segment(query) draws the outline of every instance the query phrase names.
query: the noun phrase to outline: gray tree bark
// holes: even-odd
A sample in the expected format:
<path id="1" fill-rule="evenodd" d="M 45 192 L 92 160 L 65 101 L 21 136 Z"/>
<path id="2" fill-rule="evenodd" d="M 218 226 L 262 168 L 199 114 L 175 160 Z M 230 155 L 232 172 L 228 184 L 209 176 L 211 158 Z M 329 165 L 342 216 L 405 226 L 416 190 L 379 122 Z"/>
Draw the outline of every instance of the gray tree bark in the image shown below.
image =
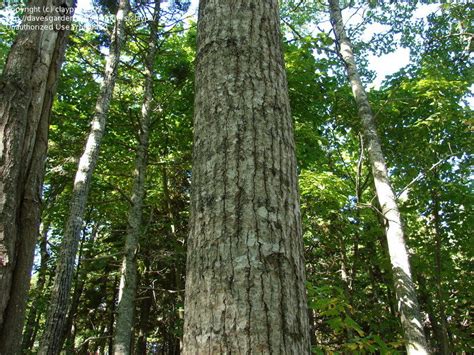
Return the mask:
<path id="1" fill-rule="evenodd" d="M 74 347 L 74 333 L 75 327 L 74 325 L 76 317 L 80 304 L 81 299 L 85 286 L 87 275 L 87 264 L 93 255 L 94 247 L 94 243 L 97 237 L 99 230 L 99 225 L 95 224 L 92 228 L 91 233 L 87 233 L 86 227 L 83 228 L 77 259 L 77 264 L 76 271 L 73 283 L 73 291 L 63 334 L 62 335 L 61 344 L 65 344 L 65 352 L 73 351 Z M 84 247 L 86 240 L 88 234 L 89 234 L 87 243 L 90 245 L 84 253 Z"/>
<path id="2" fill-rule="evenodd" d="M 147 167 L 147 160 L 149 137 L 152 109 L 154 72 L 153 68 L 157 50 L 158 21 L 160 9 L 160 2 L 156 0 L 152 19 L 149 26 L 150 30 L 148 50 L 145 60 L 145 76 L 144 93 L 139 128 L 139 139 L 136 150 L 136 157 L 130 209 L 128 213 L 128 223 L 123 262 L 122 263 L 121 277 L 119 289 L 116 328 L 114 339 L 114 354 L 131 354 L 132 335 L 134 322 L 136 288 L 137 284 L 137 275 L 136 256 L 138 248 L 138 242 L 142 229 L 143 202 L 145 193 L 145 178 Z"/>
<path id="3" fill-rule="evenodd" d="M 71 287 L 74 271 L 74 264 L 83 223 L 84 213 L 93 172 L 98 158 L 101 140 L 105 130 L 106 120 L 115 84 L 119 62 L 120 51 L 125 35 L 125 19 L 129 10 L 128 0 L 120 0 L 112 35 L 109 53 L 106 60 L 105 73 L 95 108 L 95 113 L 91 123 L 91 130 L 83 153 L 80 159 L 75 178 L 68 219 L 66 224 L 58 258 L 54 283 L 44 331 L 39 350 L 39 354 L 57 354 L 61 351 L 63 337 L 70 300 Z"/>
<path id="4" fill-rule="evenodd" d="M 184 354 L 222 354 L 239 353 L 310 354 L 310 346 L 305 284 L 303 252 L 294 141 L 279 27 L 279 13 L 277 0 L 260 1 L 246 0 L 201 0 L 199 9 L 194 126 L 194 140 L 190 232 L 188 242 L 184 337 Z"/>
<path id="5" fill-rule="evenodd" d="M 62 23 L 48 15 L 73 11 L 74 5 L 72 0 L 34 0 L 28 5 L 42 11 L 34 13 L 34 21 L 24 19 L 8 57 L 0 83 L 0 272 L 0 354 L 16 354 L 20 352 L 27 297 L 31 274 L 35 243 L 39 234 L 41 193 L 48 135 L 49 118 L 69 30 L 65 29 L 60 30 L 55 26 L 70 25 L 72 17 L 67 15 Z M 31 27 L 38 25 L 52 25 L 53 29 L 38 30 Z M 39 22 L 41 16 L 47 17 Z M 52 12 L 46 13 L 44 9 Z"/>
<path id="6" fill-rule="evenodd" d="M 391 186 L 383 153 L 374 118 L 368 98 L 358 72 L 351 43 L 345 32 L 342 16 L 338 0 L 329 0 L 330 14 L 333 27 L 339 47 L 339 52 L 345 64 L 347 73 L 362 123 L 363 131 L 373 175 L 378 200 L 380 204 L 385 221 L 386 235 L 393 273 L 397 301 L 408 354 L 427 354 L 428 350 L 425 337 L 414 283 L 412 279 L 402 223 L 394 191 Z"/>

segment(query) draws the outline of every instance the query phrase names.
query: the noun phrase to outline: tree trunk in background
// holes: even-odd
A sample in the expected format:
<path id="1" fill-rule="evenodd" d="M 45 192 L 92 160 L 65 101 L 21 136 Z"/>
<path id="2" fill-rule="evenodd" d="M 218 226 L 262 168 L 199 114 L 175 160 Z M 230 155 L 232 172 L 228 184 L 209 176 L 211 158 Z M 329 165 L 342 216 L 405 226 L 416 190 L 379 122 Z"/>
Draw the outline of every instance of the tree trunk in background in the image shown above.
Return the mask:
<path id="1" fill-rule="evenodd" d="M 41 193 L 47 147 L 49 118 L 69 30 L 32 30 L 22 29 L 18 33 L 7 60 L 0 83 L 0 253 L 0 354 L 15 354 L 20 352 L 27 297 L 31 275 L 35 244 L 39 234 Z M 74 9 L 73 0 L 32 0 L 29 5 L 48 10 L 50 15 L 52 9 L 59 11 L 70 11 Z M 43 22 L 36 21 L 43 13 L 35 12 L 35 21 L 24 20 L 23 24 L 31 25 L 52 24 L 53 26 L 70 24 L 72 17 L 66 16 L 60 24 L 50 16 Z"/>
<path id="2" fill-rule="evenodd" d="M 342 281 L 342 285 L 343 291 L 347 301 L 347 303 L 350 307 L 346 310 L 347 314 L 352 318 L 353 317 L 352 306 L 352 290 L 351 286 L 353 281 L 350 278 L 348 263 L 347 252 L 347 248 L 344 239 L 343 235 L 339 235 L 338 231 L 334 231 L 331 233 L 334 237 L 339 239 L 340 257 L 340 261 L 341 265 L 340 272 Z M 346 338 L 345 342 L 349 342 L 354 336 L 353 329 L 348 327 L 347 327 L 345 331 Z M 337 228 L 336 224 L 331 222 L 330 229 L 334 229 L 333 224 Z"/>
<path id="3" fill-rule="evenodd" d="M 117 274 L 112 284 L 113 290 L 112 298 L 110 301 L 110 305 L 109 310 L 110 308 L 109 324 L 107 328 L 108 343 L 107 346 L 108 350 L 108 354 L 113 354 L 114 350 L 114 331 L 115 317 L 117 306 L 117 300 L 119 287 L 120 283 L 120 279 Z"/>
<path id="4" fill-rule="evenodd" d="M 73 192 L 71 199 L 69 216 L 66 224 L 57 264 L 55 281 L 53 287 L 45 328 L 40 347 L 39 354 L 58 354 L 61 349 L 62 336 L 66 322 L 66 317 L 70 302 L 70 293 L 72 280 L 74 272 L 74 264 L 82 227 L 84 213 L 91 182 L 92 174 L 98 158 L 101 140 L 104 133 L 106 120 L 115 83 L 119 61 L 120 51 L 125 35 L 125 18 L 129 9 L 128 0 L 120 0 L 111 40 L 110 51 L 106 62 L 105 73 L 96 105 L 95 112 L 91 125 L 91 130 L 83 154 L 80 159 L 75 178 Z"/>
<path id="5" fill-rule="evenodd" d="M 179 242 L 179 237 L 176 232 L 175 217 L 173 210 L 171 197 L 169 189 L 168 175 L 166 166 L 163 166 L 162 171 L 163 195 L 167 212 L 170 236 L 173 240 L 173 242 Z M 183 303 L 184 292 L 183 291 L 182 272 L 180 268 L 180 263 L 175 263 L 173 266 L 175 284 L 176 296 L 174 300 L 175 302 L 175 312 L 173 317 L 175 322 L 179 320 L 176 318 L 181 318 L 179 314 L 179 308 Z M 183 340 L 182 335 L 178 337 L 179 349 L 179 353 L 183 347 Z"/>
<path id="6" fill-rule="evenodd" d="M 345 64 L 348 76 L 357 105 L 362 124 L 365 140 L 372 169 L 377 196 L 384 216 L 386 220 L 386 233 L 395 286 L 397 300 L 408 354 L 424 354 L 428 353 L 426 341 L 423 331 L 422 321 L 414 284 L 411 274 L 400 213 L 397 204 L 396 197 L 390 183 L 380 141 L 376 129 L 375 120 L 364 88 L 357 69 L 352 49 L 352 45 L 345 32 L 338 0 L 329 0 L 331 21 L 335 32 L 340 54 Z"/>
<path id="7" fill-rule="evenodd" d="M 40 328 L 40 321 L 45 311 L 45 296 L 44 291 L 49 290 L 52 279 L 49 276 L 49 269 L 48 264 L 50 257 L 48 250 L 48 235 L 51 223 L 48 219 L 47 211 L 53 206 L 56 199 L 65 188 L 65 183 L 61 183 L 51 189 L 47 198 L 43 200 L 41 211 L 42 221 L 41 234 L 39 238 L 40 265 L 37 274 L 38 274 L 36 286 L 32 293 L 30 290 L 30 297 L 33 297 L 28 313 L 24 329 L 22 341 L 22 353 L 25 353 L 32 348 L 35 342 L 36 336 Z"/>
<path id="8" fill-rule="evenodd" d="M 137 145 L 133 187 L 130 208 L 128 214 L 128 224 L 119 290 L 117 318 L 114 341 L 114 354 L 130 354 L 135 310 L 135 299 L 137 283 L 137 272 L 136 259 L 138 247 L 138 242 L 142 227 L 142 217 L 143 201 L 145 193 L 145 178 L 147 166 L 147 161 L 149 134 L 152 110 L 154 73 L 153 68 L 157 50 L 157 37 L 160 6 L 160 2 L 156 0 L 153 15 L 153 19 L 150 23 L 150 28 L 148 52 L 145 61 L 145 75 L 144 94 L 139 129 L 139 141 Z"/>
<path id="9" fill-rule="evenodd" d="M 439 330 L 439 336 L 437 340 L 439 346 L 440 354 L 446 355 L 451 354 L 449 337 L 446 319 L 446 310 L 442 285 L 442 258 L 441 254 L 442 242 L 442 237 L 440 209 L 439 196 L 437 191 L 433 189 L 431 192 L 433 222 L 434 226 L 435 246 L 435 256 L 434 264 L 436 288 L 436 293 L 438 302 L 439 324 L 438 326 Z M 435 179 L 439 181 L 439 177 L 437 175 Z"/>
<path id="10" fill-rule="evenodd" d="M 317 325 L 315 322 L 313 309 L 309 308 L 311 309 L 308 309 L 308 317 L 310 325 L 310 340 L 311 348 L 317 345 L 316 330 Z"/>
<path id="11" fill-rule="evenodd" d="M 148 260 L 144 260 L 145 267 L 144 272 L 144 276 L 145 280 L 141 283 L 147 286 L 147 288 L 141 302 L 140 313 L 138 325 L 138 337 L 136 343 L 135 354 L 140 355 L 147 355 L 147 339 L 150 328 L 149 321 L 150 317 L 150 313 L 152 309 L 153 303 L 153 288 L 148 286 L 152 284 L 150 276 L 150 264 Z"/>
<path id="12" fill-rule="evenodd" d="M 71 305 L 67 317 L 66 323 L 64 327 L 64 333 L 62 334 L 61 347 L 66 341 L 65 348 L 67 353 L 74 351 L 74 329 L 75 331 L 74 323 L 79 308 L 81 297 L 83 293 L 86 281 L 87 265 L 87 261 L 91 259 L 93 255 L 94 245 L 98 232 L 99 227 L 96 223 L 93 227 L 88 240 L 89 247 L 84 253 L 84 245 L 86 244 L 87 228 L 83 228 L 83 236 L 79 250 L 77 261 L 76 276 L 74 282 L 74 289 L 71 300 Z"/>
<path id="13" fill-rule="evenodd" d="M 39 243 L 41 261 L 40 262 L 40 266 L 38 272 L 38 279 L 35 290 L 35 297 L 32 302 L 28 315 L 25 326 L 22 343 L 22 350 L 24 353 L 32 348 L 39 324 L 39 317 L 42 315 L 39 311 L 39 307 L 46 282 L 46 274 L 48 270 L 48 263 L 50 256 L 47 249 L 47 242 L 49 228 L 49 224 L 42 226 L 42 231 Z"/>
<path id="14" fill-rule="evenodd" d="M 435 353 L 440 353 L 440 339 L 442 339 L 442 333 L 437 316 L 436 316 L 433 303 L 433 295 L 429 294 L 427 287 L 426 275 L 419 275 L 417 279 L 419 287 L 419 293 L 420 303 L 424 305 L 429 321 L 431 328 L 433 332 L 433 338 L 428 331 L 427 338 L 428 343 L 432 338 L 433 349 Z"/>
<path id="15" fill-rule="evenodd" d="M 194 156 L 193 160 L 190 232 L 188 243 L 184 337 L 184 354 L 262 353 L 309 354 L 310 348 L 301 227 L 294 141 L 279 27 L 278 1 L 208 0 L 201 1 L 199 9 L 194 128 Z"/>

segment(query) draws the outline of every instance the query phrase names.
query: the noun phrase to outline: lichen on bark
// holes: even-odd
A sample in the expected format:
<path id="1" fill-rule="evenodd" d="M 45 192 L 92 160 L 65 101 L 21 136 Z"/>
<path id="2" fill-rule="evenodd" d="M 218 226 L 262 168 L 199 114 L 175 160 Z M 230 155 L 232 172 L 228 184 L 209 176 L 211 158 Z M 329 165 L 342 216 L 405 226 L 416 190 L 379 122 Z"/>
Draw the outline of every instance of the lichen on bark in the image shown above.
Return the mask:
<path id="1" fill-rule="evenodd" d="M 310 353 L 300 215 L 293 131 L 282 52 L 277 1 L 209 0 L 201 1 L 199 10 L 194 127 L 194 142 L 190 231 L 188 249 L 185 309 L 184 354 L 209 353 L 262 353 L 305 354 Z"/>

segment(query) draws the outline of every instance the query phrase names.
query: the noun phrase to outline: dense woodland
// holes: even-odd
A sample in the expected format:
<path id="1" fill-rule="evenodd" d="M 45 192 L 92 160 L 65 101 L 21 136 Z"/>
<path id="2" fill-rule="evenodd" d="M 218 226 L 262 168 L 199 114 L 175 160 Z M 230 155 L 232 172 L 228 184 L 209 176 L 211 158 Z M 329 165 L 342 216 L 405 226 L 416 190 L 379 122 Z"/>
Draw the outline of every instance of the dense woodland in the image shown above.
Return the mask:
<path id="1" fill-rule="evenodd" d="M 95 1 L 88 17 L 75 18 L 71 31 L 28 31 L 12 25 L 0 10 L 0 150 L 0 354 L 98 354 L 305 353 L 335 353 L 432 354 L 470 353 L 474 349 L 472 317 L 473 278 L 472 107 L 474 32 L 474 5 L 460 1 L 434 5 L 421 2 L 293 0 L 265 1 L 201 0 L 199 19 L 191 14 L 189 1 Z M 385 78 L 380 86 L 373 85 L 377 75 L 367 58 L 387 55 L 402 47 L 409 50 L 410 63 Z M 31 0 L 30 5 L 74 7 L 73 1 Z M 278 233 L 289 235 L 276 246 L 264 243 Z M 14 3 L 17 21 L 26 9 Z M 258 99 L 262 109 L 248 109 Z M 242 306 L 249 320 L 239 319 Z"/>

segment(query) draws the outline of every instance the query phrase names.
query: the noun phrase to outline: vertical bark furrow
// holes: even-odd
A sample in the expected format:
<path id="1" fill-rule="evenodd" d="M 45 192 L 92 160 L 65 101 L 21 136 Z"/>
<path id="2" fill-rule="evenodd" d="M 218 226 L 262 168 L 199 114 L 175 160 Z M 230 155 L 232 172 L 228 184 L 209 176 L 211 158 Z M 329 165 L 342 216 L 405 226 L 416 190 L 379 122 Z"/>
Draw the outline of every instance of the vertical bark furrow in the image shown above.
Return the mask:
<path id="1" fill-rule="evenodd" d="M 306 309 L 302 249 L 296 178 L 287 174 L 296 174 L 292 128 L 280 42 L 277 2 L 210 0 L 200 2 L 196 75 L 194 160 L 191 227 L 188 242 L 185 318 L 184 352 L 189 354 L 200 353 L 309 353 L 309 341 Z"/>
<path id="2" fill-rule="evenodd" d="M 72 13 L 58 21 L 52 14 L 63 9 L 73 10 L 73 1 L 43 0 L 36 0 L 29 3 L 43 13 L 37 13 L 32 21 L 25 18 L 23 25 L 52 25 L 53 29 L 36 30 L 20 29 L 10 52 L 5 66 L 0 85 L 0 171 L 0 290 L 0 353 L 17 354 L 20 350 L 21 336 L 33 259 L 34 246 L 39 232 L 40 208 L 44 161 L 46 156 L 49 118 L 50 112 L 68 33 L 68 31 L 58 30 L 56 26 L 69 25 L 72 18 Z"/>

